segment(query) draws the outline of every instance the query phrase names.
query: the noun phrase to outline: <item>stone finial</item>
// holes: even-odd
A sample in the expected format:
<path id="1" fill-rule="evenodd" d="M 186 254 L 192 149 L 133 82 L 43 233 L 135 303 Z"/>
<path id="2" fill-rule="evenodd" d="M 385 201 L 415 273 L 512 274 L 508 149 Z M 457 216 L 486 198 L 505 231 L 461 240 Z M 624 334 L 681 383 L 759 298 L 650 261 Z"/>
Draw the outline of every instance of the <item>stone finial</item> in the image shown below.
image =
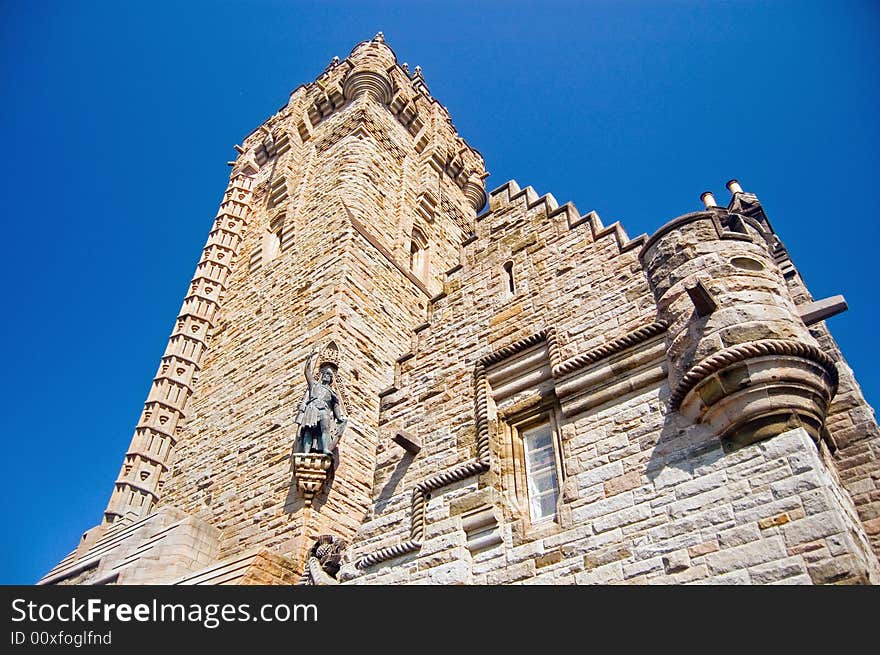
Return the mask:
<path id="1" fill-rule="evenodd" d="M 743 193 L 743 189 L 737 179 L 730 179 L 726 184 L 727 188 L 733 196 L 738 193 Z"/>
<path id="2" fill-rule="evenodd" d="M 384 35 L 382 31 L 380 31 L 374 36 L 373 41 L 381 43 L 384 43 L 385 41 Z"/>
<path id="3" fill-rule="evenodd" d="M 713 193 L 709 191 L 704 191 L 700 196 L 700 198 L 703 203 L 705 208 L 708 209 L 715 207 L 719 207 Z"/>
<path id="4" fill-rule="evenodd" d="M 416 77 L 422 77 L 422 69 L 420 65 L 416 65 L 414 71 L 413 76 Z"/>
<path id="5" fill-rule="evenodd" d="M 402 70 L 408 75 L 409 75 L 409 65 L 407 62 L 403 62 L 401 65 Z"/>

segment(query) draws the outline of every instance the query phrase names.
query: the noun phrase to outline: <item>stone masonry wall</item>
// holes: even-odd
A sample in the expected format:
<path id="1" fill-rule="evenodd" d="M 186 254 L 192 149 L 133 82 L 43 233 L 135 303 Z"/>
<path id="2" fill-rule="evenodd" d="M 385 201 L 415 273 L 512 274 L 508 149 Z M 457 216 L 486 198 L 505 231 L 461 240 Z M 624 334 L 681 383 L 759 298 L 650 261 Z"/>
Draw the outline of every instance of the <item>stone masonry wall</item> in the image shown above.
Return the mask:
<path id="1" fill-rule="evenodd" d="M 852 498 L 875 553 L 880 558 L 880 435 L 874 411 L 866 401 L 851 369 L 844 358 L 825 321 L 810 326 L 810 331 L 823 350 L 834 359 L 840 375 L 838 391 L 829 409 L 825 424 L 834 449 L 832 462 L 838 473 L 842 483 Z M 810 303 L 813 299 L 799 273 L 795 271 L 789 280 L 793 295 L 799 303 Z"/>
<path id="2" fill-rule="evenodd" d="M 341 576 L 350 583 L 647 583 L 654 582 L 771 583 L 878 582 L 878 567 L 849 501 L 813 440 L 801 429 L 729 452 L 714 434 L 666 408 L 669 395 L 662 349 L 654 337 L 620 349 L 587 369 L 585 410 L 566 414 L 566 363 L 654 321 L 656 308 L 636 254 L 643 239 L 629 241 L 619 228 L 604 228 L 593 213 L 581 220 L 576 210 L 511 183 L 491 193 L 491 211 L 477 219 L 477 239 L 462 249 L 462 268 L 451 270 L 441 296 L 430 307 L 430 326 L 420 331 L 411 353 L 403 355 L 394 388 L 383 398 L 372 518 L 360 528 Z M 520 465 L 509 447 L 505 418 L 536 403 L 535 394 L 554 396 L 563 478 L 557 521 L 531 526 L 512 471 Z M 517 357 L 547 364 L 519 365 L 524 382 L 518 385 L 515 375 L 489 372 L 490 471 L 451 482 L 426 496 L 422 542 L 415 551 L 357 568 L 356 562 L 409 539 L 414 518 L 413 488 L 430 476 L 472 460 L 477 454 L 475 366 L 482 357 L 507 349 L 512 353 L 497 366 Z M 424 447 L 415 457 L 390 440 L 398 429 L 417 437 Z M 519 341 L 551 328 L 547 346 L 516 347 Z M 508 295 L 504 263 L 512 261 L 517 293 Z M 603 393 L 622 381 L 629 381 L 618 393 Z"/>
<path id="3" fill-rule="evenodd" d="M 391 76 L 412 105 L 416 95 L 384 44 L 375 41 L 356 47 L 351 60 L 331 68 L 319 84 L 298 88 L 286 109 L 245 140 L 240 159 L 257 168 L 252 215 L 241 249 L 185 421 L 181 423 L 176 457 L 160 504 L 181 508 L 221 529 L 221 560 L 262 546 L 297 559 L 317 534 L 330 533 L 346 538 L 355 533 L 369 505 L 378 436 L 379 392 L 393 383 L 396 358 L 410 347 L 414 328 L 425 321 L 431 289 L 439 288 L 440 270 L 456 257 L 474 213 L 467 183 L 457 182 L 449 171 L 454 162 L 432 165 L 443 153 L 453 151 L 477 164 L 443 118 L 437 101 L 420 99 L 422 130 L 413 134 L 412 126 L 368 93 L 347 98 L 325 115 L 314 112 L 332 87 L 349 93 L 346 80 L 359 70 Z M 298 492 L 290 460 L 297 429 L 293 421 L 305 384 L 302 368 L 310 350 L 332 342 L 340 351 L 338 384 L 344 393 L 349 420 L 330 488 L 308 509 Z M 429 236 L 431 261 L 429 276 L 419 280 L 409 269 L 410 234 L 415 223 Z"/>

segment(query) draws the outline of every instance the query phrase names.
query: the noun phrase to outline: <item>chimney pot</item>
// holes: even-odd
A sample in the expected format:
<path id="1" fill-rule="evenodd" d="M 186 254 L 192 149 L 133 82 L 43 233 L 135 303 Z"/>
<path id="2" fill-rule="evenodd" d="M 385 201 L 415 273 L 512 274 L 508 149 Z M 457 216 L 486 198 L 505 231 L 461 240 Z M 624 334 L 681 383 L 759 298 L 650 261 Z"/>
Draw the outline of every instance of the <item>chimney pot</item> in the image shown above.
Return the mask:
<path id="1" fill-rule="evenodd" d="M 744 192 L 739 182 L 735 179 L 730 179 L 726 184 L 727 189 L 729 190 L 732 195 Z"/>

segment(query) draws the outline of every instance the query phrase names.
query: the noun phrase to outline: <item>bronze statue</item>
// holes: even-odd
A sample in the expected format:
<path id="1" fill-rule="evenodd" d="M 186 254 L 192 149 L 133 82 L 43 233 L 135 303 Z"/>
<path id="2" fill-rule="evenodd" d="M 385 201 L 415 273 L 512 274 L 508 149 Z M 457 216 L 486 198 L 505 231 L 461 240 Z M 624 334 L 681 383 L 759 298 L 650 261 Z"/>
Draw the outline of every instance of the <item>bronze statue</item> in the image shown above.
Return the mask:
<path id="1" fill-rule="evenodd" d="M 301 401 L 296 421 L 300 425 L 296 451 L 301 453 L 318 452 L 330 455 L 335 448 L 347 424 L 344 408 L 337 393 L 332 387 L 335 375 L 335 366 L 325 362 L 320 368 L 320 381 L 315 381 L 313 371 L 314 363 L 319 354 L 314 350 L 310 355 L 305 366 L 305 376 L 307 383 L 307 389 Z"/>

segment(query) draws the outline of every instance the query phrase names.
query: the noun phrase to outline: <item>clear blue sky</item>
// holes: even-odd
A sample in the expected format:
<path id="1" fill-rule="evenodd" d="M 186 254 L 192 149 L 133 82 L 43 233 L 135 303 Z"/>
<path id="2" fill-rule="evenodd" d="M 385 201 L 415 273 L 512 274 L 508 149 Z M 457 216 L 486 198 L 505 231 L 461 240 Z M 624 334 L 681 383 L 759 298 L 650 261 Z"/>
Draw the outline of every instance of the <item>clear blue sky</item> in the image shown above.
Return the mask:
<path id="1" fill-rule="evenodd" d="M 880 4 L 868 2 L 388 2 L 6 2 L 0 8 L 0 64 L 2 68 L 3 184 L 2 331 L 5 371 L 2 378 L 3 502 L 0 583 L 32 583 L 75 546 L 82 532 L 99 521 L 226 183 L 233 145 L 286 102 L 290 90 L 316 77 L 334 55 L 345 57 L 354 45 L 382 30 L 400 60 L 421 65 L 432 93 L 448 107 L 459 131 L 487 160 L 490 190 L 511 179 L 598 213 L 606 223 L 620 219 L 631 236 L 652 231 L 676 215 L 699 208 L 699 194 L 707 188 L 726 201 L 725 182 L 733 176 L 758 195 L 816 298 L 843 292 L 851 309 L 828 322 L 871 403 L 880 400 L 880 361 L 875 334 L 878 220 L 870 205 L 880 168 L 880 38 Z"/>

